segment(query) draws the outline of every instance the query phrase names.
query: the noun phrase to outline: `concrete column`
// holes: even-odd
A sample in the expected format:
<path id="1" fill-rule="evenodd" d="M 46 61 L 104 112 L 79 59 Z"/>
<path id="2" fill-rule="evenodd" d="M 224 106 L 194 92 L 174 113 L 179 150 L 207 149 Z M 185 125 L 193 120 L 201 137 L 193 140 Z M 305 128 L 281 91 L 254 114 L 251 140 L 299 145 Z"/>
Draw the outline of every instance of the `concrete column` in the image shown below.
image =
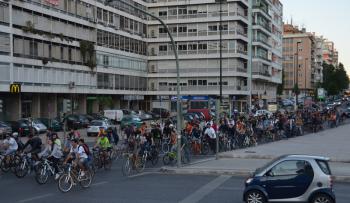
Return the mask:
<path id="1" fill-rule="evenodd" d="M 121 104 L 120 103 L 120 97 L 118 96 L 114 96 L 112 97 L 113 101 L 113 108 L 116 109 L 120 109 Z"/>
<path id="2" fill-rule="evenodd" d="M 87 96 L 85 95 L 79 95 L 77 99 L 78 105 L 78 107 L 77 112 L 81 114 L 86 114 L 87 110 Z"/>
<path id="3" fill-rule="evenodd" d="M 33 94 L 32 101 L 32 117 L 37 118 L 41 116 L 40 109 L 41 111 L 41 101 L 40 94 Z"/>
<path id="4" fill-rule="evenodd" d="M 92 103 L 92 113 L 98 113 L 99 111 L 99 104 L 97 100 L 94 100 Z"/>
<path id="5" fill-rule="evenodd" d="M 57 116 L 57 95 L 55 94 L 42 94 L 41 96 L 40 94 L 41 100 L 41 112 L 40 110 L 41 116 L 39 117 L 48 118 L 53 118 Z"/>

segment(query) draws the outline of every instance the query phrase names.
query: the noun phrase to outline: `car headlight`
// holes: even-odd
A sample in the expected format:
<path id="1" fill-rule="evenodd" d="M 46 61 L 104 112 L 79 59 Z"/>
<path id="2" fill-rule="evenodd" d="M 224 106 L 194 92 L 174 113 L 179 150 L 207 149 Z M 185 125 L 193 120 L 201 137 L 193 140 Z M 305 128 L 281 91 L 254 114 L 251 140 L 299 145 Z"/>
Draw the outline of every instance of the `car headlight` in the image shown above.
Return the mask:
<path id="1" fill-rule="evenodd" d="M 253 180 L 253 178 L 249 178 L 246 180 L 246 184 L 250 184 Z"/>

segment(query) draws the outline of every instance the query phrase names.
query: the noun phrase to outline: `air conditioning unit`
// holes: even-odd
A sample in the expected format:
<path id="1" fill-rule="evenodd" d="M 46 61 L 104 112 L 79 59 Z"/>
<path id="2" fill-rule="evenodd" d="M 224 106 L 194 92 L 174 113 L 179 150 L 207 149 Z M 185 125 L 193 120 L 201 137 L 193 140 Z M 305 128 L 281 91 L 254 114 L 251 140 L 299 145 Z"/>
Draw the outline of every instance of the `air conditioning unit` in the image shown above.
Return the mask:
<path id="1" fill-rule="evenodd" d="M 70 83 L 68 84 L 70 89 L 76 88 L 75 87 L 75 82 L 71 81 L 72 82 L 68 82 Z"/>

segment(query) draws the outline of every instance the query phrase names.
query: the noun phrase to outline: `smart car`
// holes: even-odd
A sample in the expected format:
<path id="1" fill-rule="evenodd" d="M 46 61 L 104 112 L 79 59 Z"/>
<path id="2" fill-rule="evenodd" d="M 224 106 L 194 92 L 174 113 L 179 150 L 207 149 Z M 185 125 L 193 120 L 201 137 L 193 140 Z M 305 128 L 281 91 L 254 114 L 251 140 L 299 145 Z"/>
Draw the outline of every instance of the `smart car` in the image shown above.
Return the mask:
<path id="1" fill-rule="evenodd" d="M 333 182 L 330 168 L 328 164 L 329 158 L 319 156 L 299 155 L 284 155 L 273 160 L 262 167 L 257 169 L 245 182 L 245 188 L 243 198 L 246 203 L 286 202 L 299 202 L 322 203 L 335 203 L 336 201 L 335 195 L 333 189 Z"/>

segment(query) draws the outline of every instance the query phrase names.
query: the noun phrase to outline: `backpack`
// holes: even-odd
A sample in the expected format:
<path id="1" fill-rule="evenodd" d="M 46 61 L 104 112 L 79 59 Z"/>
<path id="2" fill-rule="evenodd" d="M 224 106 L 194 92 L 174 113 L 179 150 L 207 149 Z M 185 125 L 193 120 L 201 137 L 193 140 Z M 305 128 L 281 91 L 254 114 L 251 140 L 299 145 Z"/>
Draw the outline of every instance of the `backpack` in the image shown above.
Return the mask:
<path id="1" fill-rule="evenodd" d="M 79 146 L 82 146 L 84 150 L 87 155 L 88 156 L 92 155 L 91 154 L 88 146 L 86 145 L 88 144 L 84 144 Z"/>

